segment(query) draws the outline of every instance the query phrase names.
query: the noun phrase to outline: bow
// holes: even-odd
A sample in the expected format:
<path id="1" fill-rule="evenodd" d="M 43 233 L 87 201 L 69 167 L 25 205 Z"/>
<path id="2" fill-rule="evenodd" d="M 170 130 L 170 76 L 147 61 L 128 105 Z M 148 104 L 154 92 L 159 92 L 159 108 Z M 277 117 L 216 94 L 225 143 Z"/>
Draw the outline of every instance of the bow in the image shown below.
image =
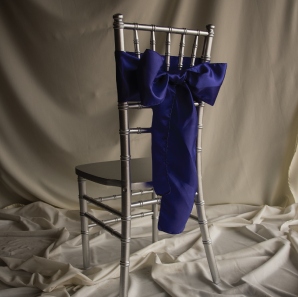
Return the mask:
<path id="1" fill-rule="evenodd" d="M 199 64 L 191 68 L 173 71 L 165 72 L 165 58 L 154 51 L 146 50 L 140 60 L 137 73 L 138 73 L 138 78 L 140 97 L 143 105 L 150 106 L 162 103 L 165 98 L 168 85 L 171 84 L 183 86 L 189 90 L 189 94 L 192 98 L 194 102 L 203 101 L 213 106 L 225 75 L 226 67 L 226 63 L 221 63 L 211 64 L 207 63 Z M 170 65 L 176 66 L 175 59 L 177 57 L 171 57 L 173 61 Z M 187 66 L 187 60 L 185 64 Z"/>

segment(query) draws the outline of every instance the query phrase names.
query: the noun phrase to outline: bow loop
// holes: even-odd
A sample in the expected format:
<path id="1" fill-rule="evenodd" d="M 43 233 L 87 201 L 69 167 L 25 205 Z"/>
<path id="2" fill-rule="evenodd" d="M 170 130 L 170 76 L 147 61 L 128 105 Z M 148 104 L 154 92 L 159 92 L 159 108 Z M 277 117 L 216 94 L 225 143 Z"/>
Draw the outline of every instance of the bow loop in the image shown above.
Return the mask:
<path id="1" fill-rule="evenodd" d="M 217 97 L 219 91 L 225 76 L 227 64 L 223 63 L 210 64 L 208 63 L 203 63 L 191 68 L 187 72 L 187 82 L 194 101 L 203 101 L 208 104 L 213 106 Z"/>
<path id="2" fill-rule="evenodd" d="M 148 106 L 153 106 L 162 103 L 165 97 L 169 81 L 167 73 L 159 71 L 164 63 L 164 59 L 161 55 L 156 55 L 156 52 L 146 50 L 146 51 L 142 56 L 139 62 L 139 66 L 137 71 L 138 77 L 139 91 L 142 104 Z"/>

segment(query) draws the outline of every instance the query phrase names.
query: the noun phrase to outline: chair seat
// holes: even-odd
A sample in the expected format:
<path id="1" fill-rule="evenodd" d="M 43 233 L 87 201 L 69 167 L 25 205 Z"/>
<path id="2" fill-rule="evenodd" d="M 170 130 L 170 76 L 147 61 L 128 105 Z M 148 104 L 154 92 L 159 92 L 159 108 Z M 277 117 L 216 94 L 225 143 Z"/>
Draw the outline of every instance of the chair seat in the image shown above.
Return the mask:
<path id="1" fill-rule="evenodd" d="M 121 187 L 121 163 L 120 159 L 115 161 L 93 163 L 76 166 L 76 174 L 88 180 L 101 184 L 111 186 Z M 132 190 L 137 190 L 148 189 L 153 187 L 152 178 L 152 162 L 151 158 L 139 158 L 135 159 L 132 159 L 130 163 L 131 165 L 131 184 Z"/>

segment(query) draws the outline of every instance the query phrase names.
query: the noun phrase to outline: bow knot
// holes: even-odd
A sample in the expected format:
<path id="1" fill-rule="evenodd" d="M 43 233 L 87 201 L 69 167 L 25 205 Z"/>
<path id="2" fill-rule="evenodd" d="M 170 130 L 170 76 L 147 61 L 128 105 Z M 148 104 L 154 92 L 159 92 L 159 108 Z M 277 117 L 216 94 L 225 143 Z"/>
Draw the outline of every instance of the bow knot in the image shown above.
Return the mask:
<path id="1" fill-rule="evenodd" d="M 171 75 L 169 75 L 169 79 L 170 83 L 171 83 L 175 85 L 184 85 L 182 84 L 186 83 L 186 73 L 171 73 Z"/>

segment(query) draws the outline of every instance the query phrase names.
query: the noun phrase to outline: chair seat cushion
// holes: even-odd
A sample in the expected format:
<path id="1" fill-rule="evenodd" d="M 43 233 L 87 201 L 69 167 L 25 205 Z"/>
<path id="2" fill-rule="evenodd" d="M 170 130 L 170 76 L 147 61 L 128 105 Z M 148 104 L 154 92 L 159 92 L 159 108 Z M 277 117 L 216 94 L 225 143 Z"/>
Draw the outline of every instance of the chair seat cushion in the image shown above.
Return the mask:
<path id="1" fill-rule="evenodd" d="M 121 187 L 121 163 L 120 159 L 115 161 L 93 163 L 76 166 L 75 170 L 77 175 L 82 177 L 86 179 L 100 184 Z M 152 163 L 151 158 L 139 158 L 131 160 L 131 176 L 132 190 L 140 190 L 145 189 L 152 188 Z"/>

